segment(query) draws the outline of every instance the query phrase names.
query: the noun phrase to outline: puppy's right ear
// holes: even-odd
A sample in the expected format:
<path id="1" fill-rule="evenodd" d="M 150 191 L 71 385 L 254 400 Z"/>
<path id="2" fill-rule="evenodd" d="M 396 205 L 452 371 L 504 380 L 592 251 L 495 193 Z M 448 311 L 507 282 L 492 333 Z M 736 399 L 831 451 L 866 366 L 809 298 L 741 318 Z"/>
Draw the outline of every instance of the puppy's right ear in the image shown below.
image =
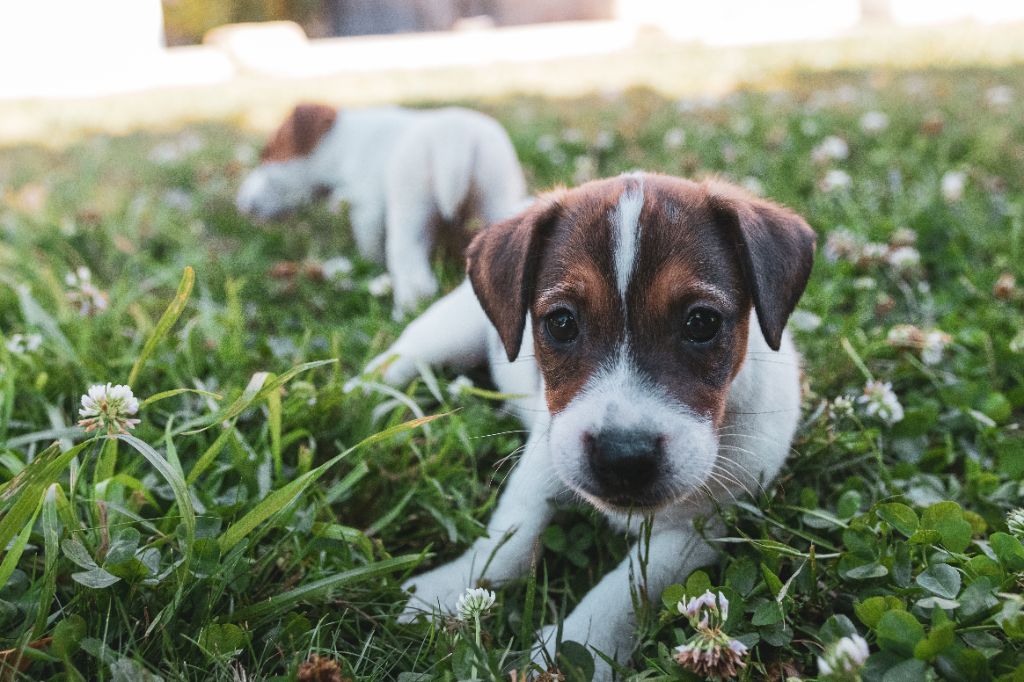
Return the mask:
<path id="1" fill-rule="evenodd" d="M 332 128 L 337 116 L 337 109 L 321 104 L 301 104 L 296 106 L 275 133 L 261 154 L 261 162 L 285 161 L 309 155 L 321 140 Z"/>
<path id="2" fill-rule="evenodd" d="M 475 293 L 483 309 L 500 336 L 510 362 L 515 360 L 521 347 L 526 321 L 536 284 L 536 272 L 545 241 L 560 212 L 557 196 L 549 195 L 539 199 L 526 210 L 514 217 L 487 227 L 474 238 L 467 250 L 467 272 Z"/>

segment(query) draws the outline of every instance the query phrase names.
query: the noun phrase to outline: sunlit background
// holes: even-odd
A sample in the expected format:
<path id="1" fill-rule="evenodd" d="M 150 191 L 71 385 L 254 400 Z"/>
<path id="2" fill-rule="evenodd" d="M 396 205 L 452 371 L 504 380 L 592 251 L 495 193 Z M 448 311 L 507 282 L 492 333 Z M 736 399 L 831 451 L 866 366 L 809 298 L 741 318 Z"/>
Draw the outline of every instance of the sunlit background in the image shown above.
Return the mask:
<path id="1" fill-rule="evenodd" d="M 197 0 L 37 0 L 0 2 L 0 80 L 1 142 L 28 139 L 52 141 L 78 129 L 121 129 L 188 118 L 241 116 L 258 127 L 268 127 L 293 100 L 312 97 L 347 104 L 403 100 L 448 100 L 518 92 L 563 96 L 647 85 L 666 95 L 721 94 L 741 84 L 771 84 L 799 69 L 1000 64 L 1024 56 L 1024 3 L 1013 0 L 726 0 L 572 0 L 555 3 L 538 0 L 238 0 L 232 3 Z"/>

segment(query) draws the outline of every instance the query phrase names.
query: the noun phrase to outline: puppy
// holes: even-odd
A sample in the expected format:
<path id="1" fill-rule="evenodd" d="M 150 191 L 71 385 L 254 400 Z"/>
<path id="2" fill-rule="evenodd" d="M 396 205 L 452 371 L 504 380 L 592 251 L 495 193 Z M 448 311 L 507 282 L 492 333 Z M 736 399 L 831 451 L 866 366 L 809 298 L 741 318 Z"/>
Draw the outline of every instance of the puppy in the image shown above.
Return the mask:
<path id="1" fill-rule="evenodd" d="M 454 611 L 460 593 L 481 581 L 497 586 L 526 572 L 558 498 L 582 498 L 604 513 L 614 528 L 637 533 L 644 515 L 653 518 L 646 572 L 640 572 L 638 546 L 583 598 L 563 623 L 563 640 L 578 641 L 619 661 L 628 660 L 635 644 L 631 576 L 645 576 L 638 593 L 656 601 L 665 587 L 715 559 L 715 549 L 694 529 L 693 518 L 711 514 L 717 503 L 763 486 L 774 478 L 787 456 L 800 412 L 799 358 L 784 327 L 811 274 L 816 235 L 799 215 L 720 181 L 695 182 L 661 175 L 631 174 L 548 194 L 523 213 L 479 232 L 468 250 L 468 280 L 410 324 L 395 344 L 368 366 L 394 385 L 414 378 L 418 362 L 464 370 L 485 360 L 500 391 L 533 396 L 514 403 L 531 435 L 482 538 L 456 560 L 411 579 L 404 587 L 413 594 L 403 615 L 408 619 L 425 610 Z M 538 655 L 553 653 L 553 625 L 541 632 Z M 597 657 L 598 679 L 608 679 L 612 670 Z"/>
<path id="2" fill-rule="evenodd" d="M 292 211 L 326 190 L 332 207 L 347 202 L 356 245 L 362 258 L 385 264 L 392 278 L 396 318 L 413 309 L 420 300 L 435 296 L 438 286 L 429 262 L 435 241 L 457 242 L 468 220 L 479 217 L 486 225 L 511 216 L 525 195 L 525 181 L 513 146 L 502 126 L 484 114 L 460 108 L 421 110 L 387 107 L 340 111 L 324 105 L 307 104 L 296 107 L 263 150 L 260 165 L 242 182 L 236 201 L 239 211 L 260 219 L 271 219 Z"/>

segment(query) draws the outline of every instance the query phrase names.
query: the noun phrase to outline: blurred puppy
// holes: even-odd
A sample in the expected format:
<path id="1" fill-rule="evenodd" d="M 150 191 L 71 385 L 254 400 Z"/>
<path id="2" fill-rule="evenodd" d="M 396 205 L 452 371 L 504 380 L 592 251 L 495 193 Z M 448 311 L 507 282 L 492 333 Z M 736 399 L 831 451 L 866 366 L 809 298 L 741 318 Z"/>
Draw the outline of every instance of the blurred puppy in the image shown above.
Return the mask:
<path id="1" fill-rule="evenodd" d="M 784 328 L 811 272 L 816 235 L 801 217 L 717 180 L 700 183 L 660 175 L 632 174 L 546 195 L 525 212 L 478 233 L 468 251 L 468 280 L 410 324 L 396 343 L 367 367 L 395 386 L 410 381 L 420 362 L 463 370 L 487 360 L 495 383 L 503 393 L 531 395 L 513 404 L 531 434 L 483 537 L 458 559 L 411 579 L 405 587 L 413 593 L 404 615 L 411 619 L 421 610 L 453 611 L 461 592 L 483 580 L 495 586 L 526 572 L 558 498 L 583 498 L 605 514 L 615 528 L 637 533 L 646 514 L 653 518 L 649 548 L 639 545 L 583 598 L 563 623 L 563 639 L 581 642 L 622 662 L 633 653 L 635 621 L 630 581 L 636 577 L 639 594 L 656 601 L 665 587 L 714 560 L 715 550 L 694 527 L 693 518 L 711 514 L 715 505 L 765 485 L 777 474 L 789 451 L 800 413 L 799 358 Z M 553 625 L 539 637 L 538 660 L 553 652 Z M 608 679 L 612 670 L 597 657 L 598 679 Z M 715 534 L 714 521 L 703 532 Z"/>
<path id="2" fill-rule="evenodd" d="M 307 104 L 296 107 L 263 150 L 260 164 L 242 183 L 236 201 L 239 211 L 260 219 L 277 218 L 326 192 L 333 207 L 347 202 L 357 248 L 363 258 L 385 264 L 392 278 L 396 318 L 413 309 L 420 300 L 436 295 L 438 286 L 429 261 L 436 241 L 456 243 L 468 221 L 477 217 L 487 224 L 509 217 L 525 196 L 525 182 L 514 148 L 502 126 L 484 114 L 460 108 L 421 110 L 386 107 L 340 111 L 324 105 Z"/>

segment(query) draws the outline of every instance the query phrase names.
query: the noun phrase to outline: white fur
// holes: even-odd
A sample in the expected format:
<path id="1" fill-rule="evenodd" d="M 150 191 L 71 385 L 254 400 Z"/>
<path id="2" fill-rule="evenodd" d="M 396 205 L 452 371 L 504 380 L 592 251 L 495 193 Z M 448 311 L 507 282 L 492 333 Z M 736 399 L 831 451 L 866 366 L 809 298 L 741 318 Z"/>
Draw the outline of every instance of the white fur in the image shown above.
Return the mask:
<path id="1" fill-rule="evenodd" d="M 553 418 L 545 407 L 542 377 L 534 361 L 529 326 L 518 361 L 509 364 L 496 330 L 490 325 L 467 281 L 412 322 L 390 349 L 368 365 L 371 372 L 391 360 L 383 379 L 398 386 L 416 377 L 417 362 L 459 371 L 470 369 L 486 357 L 499 391 L 532 396 L 513 405 L 531 435 L 487 526 L 487 534 L 455 560 L 409 580 L 403 587 L 414 592 L 402 617 L 411 620 L 424 611 L 454 612 L 459 594 L 484 579 L 495 586 L 525 573 L 539 547 L 538 537 L 551 519 L 555 499 L 579 495 L 579 433 L 608 418 L 625 427 L 636 423 L 657 424 L 667 435 L 677 501 L 655 512 L 647 560 L 645 593 L 656 602 L 667 585 L 684 579 L 693 569 L 713 562 L 717 551 L 693 527 L 693 518 L 711 513 L 714 506 L 764 486 L 775 477 L 788 454 L 800 413 L 799 359 L 787 332 L 777 353 L 767 346 L 752 312 L 746 359 L 729 391 L 725 420 L 716 434 L 707 419 L 674 403 L 631 368 L 626 349 L 610 367 L 595 376 L 568 408 Z M 635 643 L 635 623 L 630 580 L 640 578 L 640 547 L 634 546 L 620 564 L 588 592 L 563 623 L 563 640 L 579 641 L 620 661 L 628 659 Z M 613 527 L 637 533 L 640 523 L 639 516 L 602 508 Z M 554 625 L 539 633 L 536 660 L 553 651 Z M 596 656 L 597 680 L 611 679 L 611 669 Z M 713 520 L 704 530 L 713 541 L 717 526 Z M 703 484 L 712 495 L 699 494 Z"/>
<path id="2" fill-rule="evenodd" d="M 240 211 L 266 220 L 311 201 L 317 187 L 327 187 L 332 207 L 347 203 L 355 242 L 362 257 L 387 265 L 393 284 L 396 318 L 414 309 L 421 300 L 436 295 L 438 286 L 429 261 L 438 225 L 462 217 L 479 217 L 486 225 L 513 215 L 525 196 L 525 182 L 514 149 L 504 129 L 489 116 L 465 109 L 412 110 L 395 107 L 340 111 L 333 127 L 307 157 L 261 164 L 241 183 L 236 202 Z"/>
<path id="3" fill-rule="evenodd" d="M 607 507 L 600 498 L 588 492 L 593 486 L 581 434 L 596 434 L 604 429 L 631 431 L 657 432 L 662 435 L 666 469 L 658 486 L 661 491 L 677 500 L 696 493 L 696 488 L 707 480 L 714 465 L 717 446 L 713 427 L 709 418 L 694 414 L 636 371 L 630 358 L 627 347 L 623 346 L 613 364 L 598 371 L 565 409 L 550 418 L 549 450 L 555 471 L 566 485 L 600 510 Z"/>
<path id="4" fill-rule="evenodd" d="M 639 217 L 643 207 L 644 201 L 642 178 L 638 178 L 639 188 L 631 187 L 621 194 L 612 222 L 615 229 L 614 258 L 617 286 L 621 298 L 625 303 L 627 288 L 632 276 L 640 235 Z"/>

